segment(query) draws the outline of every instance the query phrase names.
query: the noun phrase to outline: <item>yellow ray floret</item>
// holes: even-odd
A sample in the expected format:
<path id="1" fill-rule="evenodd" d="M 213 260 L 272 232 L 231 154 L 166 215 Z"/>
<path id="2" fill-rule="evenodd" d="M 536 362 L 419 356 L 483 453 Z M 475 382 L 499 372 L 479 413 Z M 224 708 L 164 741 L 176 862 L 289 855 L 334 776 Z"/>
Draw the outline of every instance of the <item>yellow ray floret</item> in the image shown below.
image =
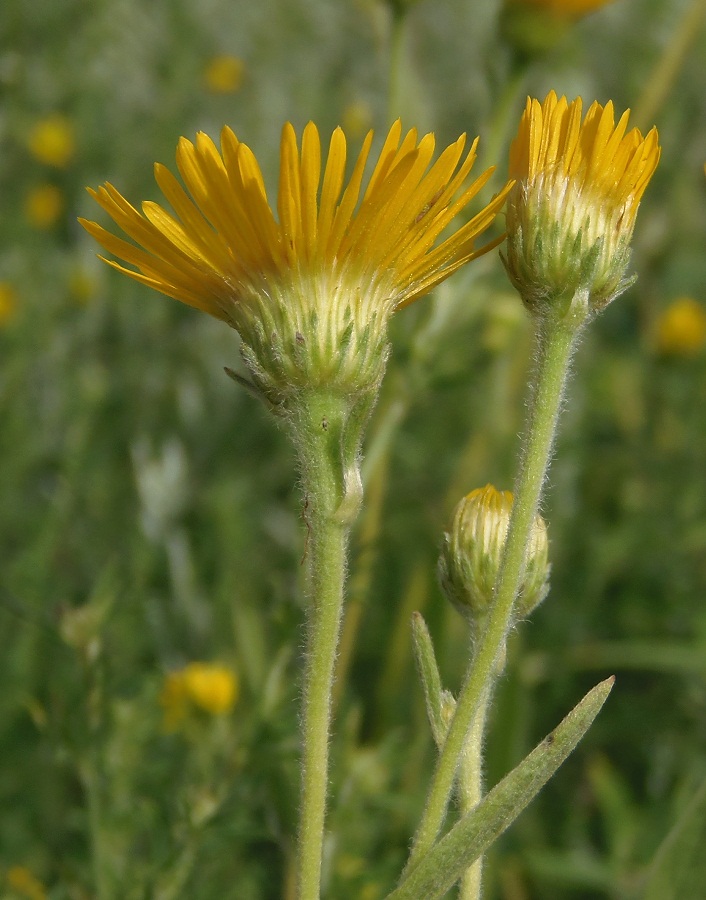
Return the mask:
<path id="1" fill-rule="evenodd" d="M 594 101 L 582 122 L 582 99 L 578 98 L 569 103 L 565 97 L 559 98 L 551 91 L 543 102 L 528 98 L 517 135 L 510 150 L 510 175 L 519 181 L 531 183 L 537 179 L 571 182 L 572 191 L 583 193 L 587 199 L 614 209 L 624 210 L 623 226 L 632 226 L 641 197 L 657 166 L 660 156 L 657 131 L 654 127 L 644 139 L 637 127 L 626 133 L 629 111 L 624 112 L 616 126 L 612 101 L 604 107 Z"/>
<path id="2" fill-rule="evenodd" d="M 346 185 L 347 146 L 343 131 L 337 127 L 331 137 L 324 166 L 318 129 L 312 122 L 305 127 L 300 148 L 292 125 L 284 125 L 281 142 L 279 188 L 275 214 L 269 202 L 260 168 L 251 150 L 228 128 L 222 130 L 220 150 L 201 132 L 194 143 L 181 138 L 176 154 L 181 183 L 164 165 L 155 165 L 155 178 L 172 211 L 146 201 L 138 211 L 110 183 L 89 192 L 133 243 L 116 236 L 95 222 L 80 220 L 85 228 L 108 251 L 127 265 L 107 259 L 114 268 L 163 293 L 232 323 L 238 319 L 233 307 L 259 288 L 274 283 L 281 289 L 292 283 L 329 276 L 379 292 L 382 286 L 393 310 L 414 301 L 467 262 L 497 245 L 498 239 L 476 249 L 475 242 L 504 204 L 509 183 L 473 218 L 443 240 L 442 232 L 488 181 L 492 168 L 466 185 L 476 154 L 476 140 L 464 157 L 465 135 L 446 149 L 432 165 L 435 138 L 430 133 L 419 140 L 414 129 L 403 137 L 400 122 L 393 124 L 364 191 L 363 182 L 373 134 L 367 134 Z"/>

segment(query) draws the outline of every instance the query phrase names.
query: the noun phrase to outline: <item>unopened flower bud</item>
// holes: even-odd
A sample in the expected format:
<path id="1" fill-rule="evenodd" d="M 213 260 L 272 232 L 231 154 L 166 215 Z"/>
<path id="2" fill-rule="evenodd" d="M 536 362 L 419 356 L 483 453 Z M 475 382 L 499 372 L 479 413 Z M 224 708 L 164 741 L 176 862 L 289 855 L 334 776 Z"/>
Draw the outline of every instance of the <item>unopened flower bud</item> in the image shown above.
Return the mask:
<path id="1" fill-rule="evenodd" d="M 438 568 L 442 588 L 459 611 L 477 628 L 483 624 L 494 597 L 494 591 L 509 527 L 513 498 L 510 491 L 499 491 L 489 484 L 468 494 L 456 507 L 450 531 L 445 535 Z M 526 616 L 543 600 L 548 591 L 548 577 L 549 571 L 547 530 L 543 518 L 536 516 L 528 549 L 525 575 L 515 606 L 517 618 Z"/>

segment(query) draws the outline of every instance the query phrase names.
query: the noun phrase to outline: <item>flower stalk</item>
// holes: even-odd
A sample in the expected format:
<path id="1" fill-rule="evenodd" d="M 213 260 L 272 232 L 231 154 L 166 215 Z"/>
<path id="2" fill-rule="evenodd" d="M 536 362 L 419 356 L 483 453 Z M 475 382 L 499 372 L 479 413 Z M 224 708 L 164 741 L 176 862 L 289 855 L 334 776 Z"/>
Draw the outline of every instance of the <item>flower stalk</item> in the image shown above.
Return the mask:
<path id="1" fill-rule="evenodd" d="M 303 692 L 304 700 L 302 734 L 302 779 L 298 855 L 298 900 L 319 900 L 325 812 L 328 784 L 328 758 L 334 669 L 343 604 L 347 546 L 350 527 L 358 503 L 350 494 L 346 501 L 346 478 L 343 470 L 341 447 L 347 424 L 348 402 L 323 389 L 302 397 L 292 423 L 301 465 L 304 494 L 304 519 L 307 530 L 306 550 L 307 582 L 307 638 Z"/>
<path id="2" fill-rule="evenodd" d="M 471 812 L 482 801 L 482 775 L 483 745 L 488 705 L 488 695 L 486 692 L 473 719 L 460 761 L 458 779 L 458 799 L 459 809 L 462 817 Z M 466 870 L 460 881 L 458 900 L 480 900 L 482 893 L 483 858 L 481 854 Z"/>
<path id="3" fill-rule="evenodd" d="M 537 320 L 535 371 L 521 462 L 514 497 L 513 508 L 493 605 L 468 670 L 444 744 L 439 756 L 428 794 L 425 809 L 416 834 L 406 871 L 410 873 L 433 845 L 443 825 L 457 770 L 469 731 L 495 676 L 497 662 L 503 652 L 508 630 L 511 624 L 513 604 L 524 575 L 527 548 L 539 506 L 541 491 L 548 467 L 562 397 L 577 332 L 573 322 L 548 317 L 548 321 Z"/>
<path id="4" fill-rule="evenodd" d="M 659 161 L 660 151 L 655 128 L 644 138 L 636 128 L 627 133 L 628 112 L 615 125 L 613 105 L 593 104 L 582 121 L 582 100 L 578 98 L 571 103 L 551 92 L 542 104 L 529 98 L 510 152 L 510 173 L 516 183 L 508 198 L 506 270 L 534 321 L 536 350 L 524 439 L 507 536 L 487 617 L 474 650 L 427 796 L 427 801 L 403 877 L 403 884 L 417 880 L 422 868 L 434 869 L 430 861 L 447 839 L 436 843 L 468 740 L 479 745 L 473 729 L 480 720 L 504 654 L 507 634 L 513 622 L 513 608 L 528 566 L 528 553 L 549 462 L 571 356 L 583 326 L 635 281 L 627 275 L 632 234 L 639 201 Z"/>

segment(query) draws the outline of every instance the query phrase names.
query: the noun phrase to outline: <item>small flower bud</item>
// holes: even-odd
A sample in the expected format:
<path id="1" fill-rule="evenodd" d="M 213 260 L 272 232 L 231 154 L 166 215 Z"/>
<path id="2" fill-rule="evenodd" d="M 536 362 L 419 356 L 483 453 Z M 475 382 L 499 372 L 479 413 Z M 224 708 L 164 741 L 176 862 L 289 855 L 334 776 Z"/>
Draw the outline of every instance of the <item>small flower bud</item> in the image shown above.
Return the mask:
<path id="1" fill-rule="evenodd" d="M 445 536 L 438 567 L 440 581 L 444 591 L 455 606 L 477 629 L 481 627 L 493 600 L 495 586 L 509 526 L 513 500 L 511 492 L 496 490 L 491 484 L 467 494 L 456 507 L 451 528 Z M 537 515 L 531 534 L 524 580 L 515 607 L 517 617 L 526 616 L 543 600 L 548 591 L 548 578 L 549 570 L 547 529 L 543 519 Z"/>

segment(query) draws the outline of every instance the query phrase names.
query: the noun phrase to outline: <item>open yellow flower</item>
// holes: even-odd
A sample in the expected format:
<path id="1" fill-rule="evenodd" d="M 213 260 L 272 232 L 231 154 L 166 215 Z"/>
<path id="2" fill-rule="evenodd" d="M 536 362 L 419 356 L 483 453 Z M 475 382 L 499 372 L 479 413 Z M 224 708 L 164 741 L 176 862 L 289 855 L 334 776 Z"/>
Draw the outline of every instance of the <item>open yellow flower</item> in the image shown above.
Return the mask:
<path id="1" fill-rule="evenodd" d="M 227 127 L 222 131 L 220 152 L 208 136 L 199 133 L 195 143 L 180 139 L 176 163 L 187 191 L 164 165 L 155 165 L 155 178 L 175 214 L 152 202 L 144 202 L 140 213 L 109 183 L 91 194 L 136 246 L 112 234 L 97 224 L 82 220 L 84 227 L 109 251 L 135 269 L 111 261 L 111 265 L 140 282 L 231 324 L 243 337 L 243 353 L 257 385 L 276 403 L 292 388 L 339 383 L 350 391 L 377 382 L 386 356 L 385 326 L 391 312 L 416 300 L 464 264 L 498 244 L 498 239 L 476 249 L 476 238 L 487 229 L 502 206 L 509 186 L 456 232 L 442 240 L 442 233 L 487 182 L 491 169 L 469 184 L 465 183 L 476 156 L 476 140 L 464 158 L 465 135 L 443 151 L 431 167 L 436 142 L 431 133 L 418 140 L 416 129 L 403 136 L 399 121 L 392 126 L 364 192 L 362 186 L 373 135 L 369 132 L 346 185 L 346 140 L 340 127 L 333 132 L 322 177 L 322 153 L 318 131 L 312 122 L 304 130 L 300 151 L 292 125 L 286 124 L 282 132 L 277 217 L 269 204 L 261 171 L 251 150 Z"/>
<path id="2" fill-rule="evenodd" d="M 517 181 L 508 201 L 508 239 L 506 265 L 511 278 L 530 310 L 541 311 L 565 301 L 578 316 L 601 309 L 633 282 L 625 277 L 635 219 L 642 195 L 656 168 L 660 155 L 657 131 L 653 128 L 645 138 L 636 127 L 627 132 L 628 110 L 615 125 L 613 104 L 592 104 L 582 122 L 582 98 L 570 102 L 551 92 L 542 103 L 529 98 L 510 152 L 510 176 Z"/>
<path id="3" fill-rule="evenodd" d="M 191 712 L 201 711 L 213 716 L 224 715 L 232 709 L 238 698 L 239 685 L 237 677 L 232 669 L 218 663 L 192 662 L 180 670 L 168 673 L 159 699 L 165 714 L 165 729 L 171 731 L 178 727 Z"/>

